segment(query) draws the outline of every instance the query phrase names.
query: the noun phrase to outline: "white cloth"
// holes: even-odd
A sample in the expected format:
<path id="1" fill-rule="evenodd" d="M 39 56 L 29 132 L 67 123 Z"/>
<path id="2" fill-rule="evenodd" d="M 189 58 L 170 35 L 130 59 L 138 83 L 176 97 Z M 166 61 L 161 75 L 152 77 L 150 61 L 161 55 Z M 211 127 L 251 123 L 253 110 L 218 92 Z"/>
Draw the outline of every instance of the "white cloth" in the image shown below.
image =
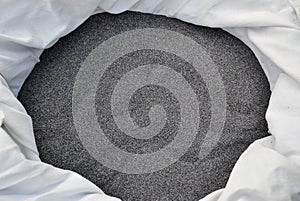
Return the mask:
<path id="1" fill-rule="evenodd" d="M 84 1 L 60 0 L 0 0 L 0 71 L 6 79 L 15 96 L 44 49 L 50 47 L 61 37 L 72 31 L 94 13 L 103 12 L 118 13 L 128 10 L 164 15 L 177 18 L 190 23 L 212 27 L 220 27 L 239 38 L 252 49 L 260 62 L 269 80 L 272 91 L 270 103 L 266 116 L 271 136 L 255 142 L 244 152 L 234 167 L 226 187 L 205 197 L 202 201 L 279 201 L 300 200 L 300 148 L 298 144 L 300 140 L 300 77 L 300 0 L 294 0 L 157 0 L 88 0 Z M 3 80 L 0 84 L 0 120 L 2 124 L 0 131 L 0 163 L 5 165 L 0 167 L 0 200 L 105 200 L 106 196 L 92 184 L 76 174 L 49 166 L 39 161 L 32 131 L 30 119 L 21 105 L 8 90 Z"/>

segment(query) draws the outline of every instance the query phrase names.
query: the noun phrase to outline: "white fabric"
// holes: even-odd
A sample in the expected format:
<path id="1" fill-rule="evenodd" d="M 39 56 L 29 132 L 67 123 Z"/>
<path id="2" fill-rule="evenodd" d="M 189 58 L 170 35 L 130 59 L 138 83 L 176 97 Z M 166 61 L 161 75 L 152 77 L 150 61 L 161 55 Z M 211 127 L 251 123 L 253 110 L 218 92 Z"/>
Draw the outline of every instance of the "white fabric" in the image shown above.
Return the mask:
<path id="1" fill-rule="evenodd" d="M 198 25 L 203 25 L 213 27 L 220 27 L 239 38 L 253 50 L 268 77 L 272 91 L 270 103 L 266 116 L 271 136 L 255 142 L 245 151 L 236 164 L 225 188 L 208 195 L 202 201 L 296 201 L 300 200 L 300 132 L 300 76 L 300 0 L 162 0 L 89 0 L 83 1 L 61 0 L 0 0 L 0 71 L 6 79 L 15 96 L 44 49 L 50 47 L 61 37 L 72 31 L 94 13 L 103 12 L 118 13 L 128 10 L 164 15 L 177 18 Z M 2 125 L 0 131 L 0 200 L 106 200 L 114 199 L 105 196 L 102 191 L 86 180 L 74 173 L 58 169 L 40 162 L 34 140 L 30 118 L 21 105 L 8 90 L 2 78 L 0 85 L 0 121 Z"/>

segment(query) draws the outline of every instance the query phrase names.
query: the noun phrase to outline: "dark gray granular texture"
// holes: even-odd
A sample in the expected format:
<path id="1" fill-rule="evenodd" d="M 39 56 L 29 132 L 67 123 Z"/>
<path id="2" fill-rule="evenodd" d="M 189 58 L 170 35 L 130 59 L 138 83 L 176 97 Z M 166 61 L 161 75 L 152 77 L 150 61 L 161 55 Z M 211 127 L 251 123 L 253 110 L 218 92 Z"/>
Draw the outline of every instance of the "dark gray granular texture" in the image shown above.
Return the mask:
<path id="1" fill-rule="evenodd" d="M 121 198 L 127 201 L 195 201 L 213 191 L 224 187 L 234 165 L 241 153 L 254 141 L 268 135 L 266 122 L 264 116 L 267 107 L 270 94 L 268 82 L 257 60 L 251 50 L 236 38 L 220 29 L 215 29 L 193 25 L 174 19 L 158 16 L 129 12 L 120 15 L 100 14 L 91 17 L 76 30 L 60 40 L 51 48 L 45 51 L 41 57 L 41 61 L 34 69 L 26 81 L 18 97 L 32 117 L 36 140 L 42 161 L 58 167 L 74 171 L 82 175 L 97 185 L 107 194 Z M 103 125 L 107 138 L 116 146 L 125 151 L 137 154 L 155 152 L 170 143 L 176 134 L 180 120 L 180 105 L 170 91 L 163 87 L 156 85 L 146 86 L 138 90 L 132 95 L 129 105 L 130 114 L 135 124 L 141 127 L 149 125 L 148 111 L 153 105 L 158 104 L 163 106 L 168 117 L 165 126 L 159 134 L 149 139 L 137 139 L 129 136 L 119 131 L 111 115 L 109 94 L 112 93 L 114 85 L 124 73 L 124 69 L 129 70 L 148 63 L 155 63 L 170 67 L 178 72 L 185 70 L 189 72 L 185 78 L 198 96 L 201 113 L 198 134 L 192 146 L 177 162 L 166 168 L 153 173 L 135 175 L 121 173 L 106 167 L 93 158 L 83 146 L 73 124 L 72 113 L 72 90 L 77 73 L 82 63 L 92 50 L 104 41 L 122 32 L 141 28 L 160 28 L 178 32 L 191 38 L 201 45 L 216 65 L 224 83 L 227 98 L 226 119 L 225 126 L 217 146 L 206 158 L 199 160 L 198 156 L 200 144 L 208 129 L 211 115 L 210 108 L 210 99 L 207 88 L 200 75 L 194 71 L 192 66 L 176 56 L 163 51 L 153 50 L 142 50 L 130 53 L 114 62 L 114 71 L 107 71 L 100 82 L 96 97 L 96 108 L 99 124 Z"/>

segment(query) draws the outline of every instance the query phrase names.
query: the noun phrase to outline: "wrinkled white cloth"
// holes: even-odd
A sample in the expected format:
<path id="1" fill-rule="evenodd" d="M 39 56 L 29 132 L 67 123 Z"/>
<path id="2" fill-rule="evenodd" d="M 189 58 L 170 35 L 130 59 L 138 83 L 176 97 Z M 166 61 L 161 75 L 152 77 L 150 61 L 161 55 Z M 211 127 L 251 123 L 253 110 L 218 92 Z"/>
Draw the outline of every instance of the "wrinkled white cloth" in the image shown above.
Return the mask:
<path id="1" fill-rule="evenodd" d="M 300 201 L 300 123 L 300 0 L 166 0 L 88 0 L 84 1 L 62 0 L 0 0 L 0 71 L 4 76 L 12 92 L 16 95 L 24 81 L 34 66 L 43 50 L 51 46 L 61 37 L 69 33 L 82 23 L 92 14 L 102 12 L 118 13 L 128 10 L 157 14 L 177 18 L 190 23 L 212 27 L 220 27 L 239 38 L 252 49 L 265 72 L 271 86 L 272 94 L 266 116 L 271 136 L 254 142 L 240 157 L 233 170 L 225 188 L 215 192 L 202 199 L 204 201 Z M 0 200 L 115 200 L 104 195 L 102 191 L 85 179 L 74 173 L 52 167 L 39 161 L 38 155 L 33 135 L 31 121 L 22 106 L 10 92 L 2 79 L 0 85 L 0 120 L 1 124 L 0 135 Z"/>

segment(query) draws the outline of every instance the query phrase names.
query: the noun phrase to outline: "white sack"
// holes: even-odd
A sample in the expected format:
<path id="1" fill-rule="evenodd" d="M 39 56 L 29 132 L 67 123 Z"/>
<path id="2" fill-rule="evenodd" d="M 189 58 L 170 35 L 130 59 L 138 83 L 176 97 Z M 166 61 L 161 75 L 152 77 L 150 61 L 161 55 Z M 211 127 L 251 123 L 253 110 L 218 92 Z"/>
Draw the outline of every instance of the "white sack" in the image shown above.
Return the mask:
<path id="1" fill-rule="evenodd" d="M 214 27 L 220 27 L 239 38 L 252 49 L 260 62 L 267 76 L 273 91 L 267 113 L 267 119 L 271 136 L 253 143 L 240 158 L 234 168 L 225 189 L 220 190 L 204 198 L 203 201 L 258 201 L 262 200 L 271 201 L 277 201 L 300 200 L 300 149 L 298 144 L 300 140 L 300 78 L 300 25 L 299 21 L 300 1 L 296 0 L 189 0 L 121 0 L 117 1 L 107 0 L 102 1 L 98 0 L 77 1 L 67 0 L 0 0 L 0 71 L 7 80 L 12 91 L 16 95 L 43 50 L 51 46 L 61 37 L 72 31 L 92 14 L 105 11 L 113 13 L 118 13 L 129 10 L 158 14 L 174 17 L 193 24 Z M 20 200 L 18 196 L 25 196 L 29 200 L 60 200 L 49 197 L 59 195 L 61 200 L 105 200 L 101 190 L 96 187 L 76 174 L 58 169 L 40 162 L 39 161 L 33 135 L 31 122 L 23 108 L 6 88 L 2 80 L 0 87 L 0 119 L 3 123 L 1 129 L 0 163 L 6 166 L 0 168 L 0 200 L 5 196 L 5 200 Z M 51 179 L 47 179 L 46 171 L 51 175 Z M 103 196 L 99 199 L 92 196 Z M 38 199 L 44 195 L 46 199 Z M 6 123 L 9 128 L 5 128 Z M 36 186 L 37 181 L 40 185 Z"/>

